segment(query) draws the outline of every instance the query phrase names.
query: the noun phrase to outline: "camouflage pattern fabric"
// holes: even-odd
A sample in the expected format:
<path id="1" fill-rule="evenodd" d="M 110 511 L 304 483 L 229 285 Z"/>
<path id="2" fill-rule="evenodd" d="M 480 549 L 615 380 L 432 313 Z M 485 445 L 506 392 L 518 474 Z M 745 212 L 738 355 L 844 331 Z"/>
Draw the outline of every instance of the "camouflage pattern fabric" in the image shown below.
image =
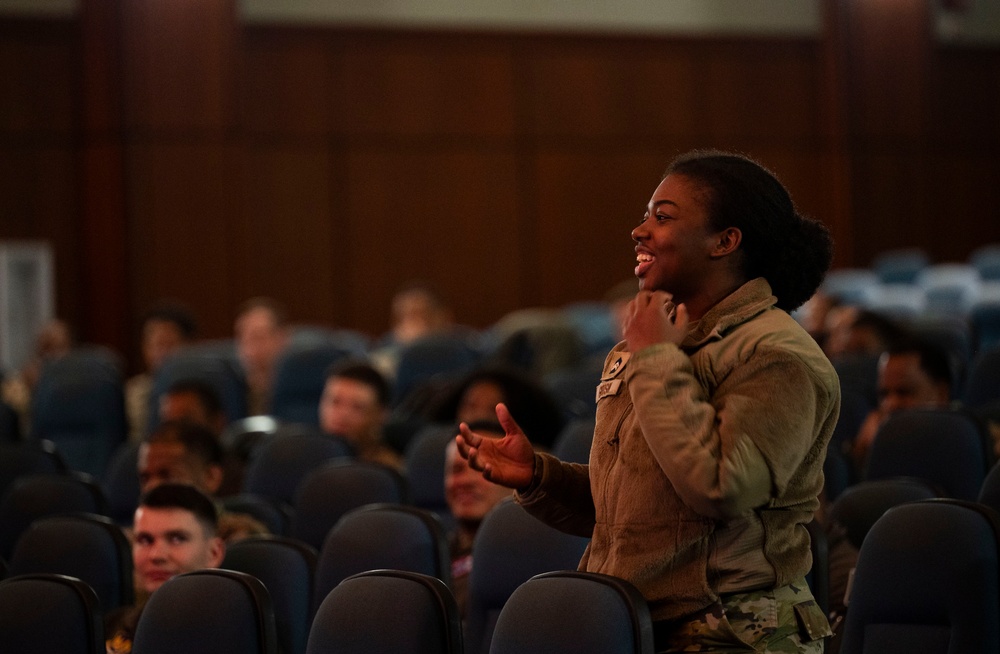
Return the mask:
<path id="1" fill-rule="evenodd" d="M 703 612 L 684 620 L 656 624 L 657 653 L 697 652 L 734 653 L 823 654 L 823 638 L 833 635 L 828 622 L 804 580 L 776 589 L 726 595 Z"/>

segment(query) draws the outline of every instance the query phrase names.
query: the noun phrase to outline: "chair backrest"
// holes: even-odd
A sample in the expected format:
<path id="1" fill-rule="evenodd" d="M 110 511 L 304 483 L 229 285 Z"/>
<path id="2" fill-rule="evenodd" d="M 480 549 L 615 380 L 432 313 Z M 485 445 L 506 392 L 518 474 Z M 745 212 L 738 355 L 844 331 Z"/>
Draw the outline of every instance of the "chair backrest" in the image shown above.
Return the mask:
<path id="1" fill-rule="evenodd" d="M 243 492 L 271 497 L 292 505 L 299 485 L 311 471 L 334 459 L 352 457 L 354 451 L 343 438 L 315 433 L 296 433 L 279 430 L 279 432 L 265 441 L 254 451 L 246 470 L 243 482 Z"/>
<path id="2" fill-rule="evenodd" d="M 441 377 L 454 378 L 471 369 L 481 360 L 482 356 L 471 341 L 471 336 L 462 332 L 452 332 L 421 337 L 401 348 L 394 386 L 394 402 L 398 404 L 420 385 Z"/>
<path id="3" fill-rule="evenodd" d="M 147 428 L 151 434 L 159 424 L 159 398 L 175 383 L 186 380 L 198 380 L 212 387 L 218 395 L 229 423 L 244 418 L 247 414 L 247 386 L 244 374 L 234 356 L 220 352 L 218 348 L 210 343 L 188 347 L 168 357 L 155 373 L 149 399 L 149 421 Z"/>
<path id="4" fill-rule="evenodd" d="M 907 476 L 921 478 L 939 487 L 944 496 L 975 501 L 987 471 L 988 447 L 980 425 L 970 415 L 960 411 L 913 409 L 897 412 L 890 416 L 878 431 L 871 448 L 864 479 L 869 480 L 900 476 Z"/>
<path id="5" fill-rule="evenodd" d="M 241 461 L 248 461 L 255 449 L 265 441 L 279 432 L 282 424 L 273 417 L 264 415 L 250 416 L 229 423 L 223 431 L 220 440 L 224 450 L 229 454 Z"/>
<path id="6" fill-rule="evenodd" d="M 92 588 L 78 579 L 54 574 L 35 574 L 10 577 L 0 582 L 0 641 L 3 651 L 24 654 L 44 654 L 56 652 L 60 654 L 104 654 L 105 648 L 98 598 Z"/>
<path id="7" fill-rule="evenodd" d="M 426 427 L 418 432 L 405 450 L 405 468 L 410 494 L 410 500 L 413 505 L 433 512 L 447 522 L 451 520 L 450 511 L 445 496 L 444 488 L 446 448 L 456 436 L 457 428 L 452 425 L 442 425 L 435 424 Z"/>
<path id="8" fill-rule="evenodd" d="M 563 461 L 567 462 L 588 464 L 595 426 L 595 419 L 579 419 L 571 422 L 563 429 L 554 443 L 553 454 Z"/>
<path id="9" fill-rule="evenodd" d="M 108 515 L 120 524 L 131 524 L 138 504 L 138 499 L 141 493 L 138 471 L 138 457 L 139 443 L 127 442 L 120 445 L 111 458 L 105 473 L 101 479 L 101 485 L 108 503 Z"/>
<path id="10" fill-rule="evenodd" d="M 270 414 L 281 421 L 307 424 L 319 427 L 318 410 L 328 371 L 333 364 L 351 356 L 359 356 L 364 353 L 336 343 L 313 343 L 305 346 L 290 346 L 283 352 L 276 364 L 275 375 L 271 393 Z"/>
<path id="11" fill-rule="evenodd" d="M 376 504 L 364 506 L 346 513 L 329 532 L 323 544 L 317 568 L 314 606 L 318 606 L 329 592 L 344 579 L 358 573 L 374 569 L 390 569 L 411 571 L 435 577 L 450 585 L 450 556 L 446 533 L 438 520 L 431 512 L 414 507 L 395 504 Z"/>
<path id="12" fill-rule="evenodd" d="M 984 480 L 977 500 L 980 503 L 990 507 L 996 511 L 1000 512 L 1000 463 L 996 463 L 991 469 Z"/>
<path id="13" fill-rule="evenodd" d="M 469 579 L 468 600 L 466 619 L 466 648 L 471 652 L 487 652 L 495 624 L 502 608 L 515 589 L 533 576 L 546 572 L 576 569 L 589 540 L 557 531 L 528 514 L 522 507 L 508 499 L 498 504 L 485 518 L 476 535 L 472 549 L 473 564 Z"/>
<path id="14" fill-rule="evenodd" d="M 977 408 L 992 402 L 1000 400 L 1000 345 L 991 349 L 978 353 L 971 364 L 965 390 L 965 397 L 967 405 L 973 408 Z"/>
<path id="15" fill-rule="evenodd" d="M 653 654 L 654 648 L 652 622 L 647 602 L 635 587 L 625 580 L 600 574 L 574 571 L 559 571 L 534 576 L 515 590 L 499 615 L 490 648 L 490 654 L 540 654 L 554 652 L 573 652 L 577 654 Z"/>
<path id="16" fill-rule="evenodd" d="M 114 449 L 126 439 L 127 427 L 125 414 L 123 380 L 111 353 L 96 347 L 71 353 L 48 363 L 43 368 L 31 399 L 31 425 L 32 437 L 52 440 L 71 469 L 97 476 L 102 475 Z"/>
<path id="17" fill-rule="evenodd" d="M 9 559 L 17 539 L 34 520 L 47 516 L 66 513 L 88 513 L 106 515 L 106 503 L 100 488 L 89 476 L 78 473 L 70 475 L 40 474 L 20 477 L 11 486 L 0 500 L 0 555 Z"/>
<path id="18" fill-rule="evenodd" d="M 21 437 L 21 422 L 17 411 L 10 406 L 5 401 L 0 400 L 0 442 L 17 442 Z"/>
<path id="19" fill-rule="evenodd" d="M 44 440 L 31 440 L 19 442 L 0 442 L 0 497 L 16 478 L 23 475 L 37 473 L 64 474 L 68 472 L 68 467 L 52 441 Z"/>
<path id="20" fill-rule="evenodd" d="M 293 506 L 292 536 L 320 550 L 330 529 L 349 511 L 368 504 L 381 503 L 404 504 L 409 500 L 405 480 L 401 474 L 390 467 L 375 463 L 360 461 L 336 461 L 327 464 L 309 473 L 300 485 Z"/>
<path id="21" fill-rule="evenodd" d="M 286 536 L 290 534 L 291 528 L 291 506 L 280 500 L 260 495 L 245 493 L 240 493 L 220 498 L 219 502 L 224 510 L 231 513 L 246 514 L 262 523 L 271 534 L 278 536 Z"/>
<path id="22" fill-rule="evenodd" d="M 294 539 L 274 536 L 255 536 L 228 545 L 222 568 L 246 573 L 260 580 L 268 590 L 275 613 L 278 645 L 283 654 L 301 654 L 305 651 L 309 628 L 312 620 L 312 604 L 317 556 L 315 549 Z"/>
<path id="23" fill-rule="evenodd" d="M 456 602 L 447 586 L 438 578 L 408 571 L 390 570 L 373 570 L 351 576 L 340 583 L 325 597 L 316 614 L 310 631 L 307 654 L 325 654 L 332 651 L 341 654 L 368 654 L 372 652 L 410 654 L 463 654 L 461 622 Z"/>
<path id="24" fill-rule="evenodd" d="M 871 267 L 883 283 L 891 283 L 910 284 L 915 283 L 919 273 L 927 267 L 930 262 L 927 253 L 919 248 L 908 247 L 885 250 L 874 257 Z"/>
<path id="25" fill-rule="evenodd" d="M 599 383 L 603 366 L 603 357 L 593 356 L 574 366 L 554 370 L 544 376 L 543 383 L 561 408 L 565 417 L 569 420 L 582 419 L 592 419 L 596 413 L 596 388 Z"/>
<path id="26" fill-rule="evenodd" d="M 119 526 L 107 517 L 88 514 L 70 514 L 43 518 L 35 521 L 18 539 L 9 562 L 10 574 L 57 573 L 80 579 L 94 589 L 100 601 L 100 607 L 103 612 L 134 603 L 134 587 L 131 545 Z"/>
<path id="27" fill-rule="evenodd" d="M 855 548 L 860 548 L 867 534 L 878 519 L 891 508 L 905 503 L 935 498 L 941 495 L 932 484 L 922 479 L 909 477 L 897 477 L 875 480 L 863 481 L 848 487 L 832 504 L 830 510 L 830 518 L 841 524 L 846 530 L 848 539 Z"/>
<path id="28" fill-rule="evenodd" d="M 982 352 L 1000 346 L 1000 297 L 981 298 L 981 299 L 972 305 L 969 312 L 969 322 L 975 338 L 976 352 Z M 1000 286 L 996 281 L 992 284 Z"/>
<path id="29" fill-rule="evenodd" d="M 1000 650 L 1000 562 L 999 517 L 991 509 L 974 503 L 937 499 L 905 504 L 890 509 L 875 523 L 861 547 L 855 571 L 841 652 L 845 654 L 876 652 L 883 654 L 939 654 L 963 652 L 995 652 Z"/>
<path id="30" fill-rule="evenodd" d="M 261 581 L 247 574 L 230 570 L 208 569 L 178 575 L 164 583 L 147 601 L 135 630 L 133 652 L 145 654 L 263 654 L 278 654 L 275 617 L 269 593 Z"/>

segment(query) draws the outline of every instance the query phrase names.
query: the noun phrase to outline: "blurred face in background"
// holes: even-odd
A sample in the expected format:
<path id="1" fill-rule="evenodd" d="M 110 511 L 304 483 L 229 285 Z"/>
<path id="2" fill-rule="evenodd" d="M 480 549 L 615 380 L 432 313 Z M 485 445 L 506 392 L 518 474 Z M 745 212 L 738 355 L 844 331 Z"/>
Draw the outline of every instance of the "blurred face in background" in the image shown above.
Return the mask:
<path id="1" fill-rule="evenodd" d="M 210 496 L 218 492 L 222 479 L 222 466 L 205 463 L 190 453 L 181 441 L 156 441 L 140 445 L 138 460 L 138 470 L 141 491 L 144 493 L 163 483 L 181 483 L 191 485 Z"/>
<path id="2" fill-rule="evenodd" d="M 446 452 L 445 483 L 445 498 L 453 516 L 460 524 L 477 526 L 495 505 L 511 494 L 511 490 L 486 480 L 481 473 L 470 468 L 467 461 L 457 453 L 457 444 L 453 440 L 448 446 Z M 494 434 L 480 431 L 479 433 L 487 437 L 500 438 L 503 434 Z"/>
<path id="3" fill-rule="evenodd" d="M 331 377 L 326 383 L 320 403 L 319 411 L 320 427 L 325 433 L 341 435 L 353 443 L 362 446 L 380 439 L 380 432 L 385 419 L 385 409 L 380 405 L 377 391 L 369 385 L 354 379 L 339 377 Z"/>
<path id="4" fill-rule="evenodd" d="M 234 330 L 239 358 L 249 374 L 270 374 L 278 357 L 284 348 L 286 341 L 286 330 L 280 325 L 272 312 L 264 307 L 255 307 L 237 317 Z"/>
<path id="5" fill-rule="evenodd" d="M 204 426 L 219 435 L 225 427 L 226 417 L 224 413 L 213 415 L 195 391 L 179 390 L 165 393 L 160 397 L 159 416 L 161 422 L 184 421 Z"/>
<path id="6" fill-rule="evenodd" d="M 881 359 L 878 384 L 879 408 L 885 415 L 902 409 L 919 408 L 938 408 L 946 406 L 950 400 L 950 390 L 947 384 L 932 379 L 921 366 L 919 353 L 914 352 L 885 354 Z"/>
<path id="7" fill-rule="evenodd" d="M 456 413 L 456 421 L 469 423 L 479 420 L 496 421 L 496 405 L 506 400 L 503 390 L 497 383 L 487 380 L 481 380 L 472 383 L 465 391 L 460 400 Z"/>
<path id="8" fill-rule="evenodd" d="M 180 328 L 174 323 L 166 320 L 153 319 L 146 321 L 142 331 L 142 354 L 148 371 L 156 371 L 165 359 L 187 343 Z"/>

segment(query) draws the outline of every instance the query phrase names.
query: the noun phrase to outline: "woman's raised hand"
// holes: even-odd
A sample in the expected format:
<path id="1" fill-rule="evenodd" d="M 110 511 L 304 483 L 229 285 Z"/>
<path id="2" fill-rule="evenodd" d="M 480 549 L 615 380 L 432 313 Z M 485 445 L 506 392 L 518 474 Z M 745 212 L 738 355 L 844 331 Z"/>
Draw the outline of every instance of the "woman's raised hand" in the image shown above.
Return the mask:
<path id="1" fill-rule="evenodd" d="M 505 432 L 503 438 L 488 438 L 471 431 L 466 423 L 461 423 L 456 440 L 460 455 L 467 459 L 471 468 L 481 472 L 486 479 L 494 483 L 511 488 L 525 488 L 530 485 L 534 474 L 534 450 L 529 440 L 514 420 L 504 404 L 497 404 L 496 411 L 498 419 Z"/>

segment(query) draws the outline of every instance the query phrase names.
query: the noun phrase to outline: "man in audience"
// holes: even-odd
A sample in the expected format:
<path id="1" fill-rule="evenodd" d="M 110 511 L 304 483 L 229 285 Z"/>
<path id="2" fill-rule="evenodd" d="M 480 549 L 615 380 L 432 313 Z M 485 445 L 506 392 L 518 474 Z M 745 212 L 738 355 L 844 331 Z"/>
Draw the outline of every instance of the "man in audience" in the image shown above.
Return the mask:
<path id="1" fill-rule="evenodd" d="M 234 329 L 238 356 L 245 372 L 248 386 L 248 409 L 250 415 L 266 414 L 269 410 L 269 399 L 277 361 L 289 341 L 289 331 L 287 313 L 282 305 L 270 298 L 259 297 L 248 300 L 241 308 L 235 321 Z"/>
<path id="2" fill-rule="evenodd" d="M 149 596 L 174 576 L 192 571 L 220 566 L 224 556 L 225 544 L 217 534 L 218 518 L 215 506 L 207 496 L 192 486 L 187 484 L 163 483 L 144 494 L 134 515 L 132 552 L 138 604 L 109 614 L 105 621 L 106 647 L 109 654 L 124 654 L 131 652 L 133 636 L 143 607 Z"/>
<path id="3" fill-rule="evenodd" d="M 219 395 L 212 385 L 197 379 L 182 379 L 173 383 L 160 398 L 160 422 L 166 422 L 177 420 L 184 420 L 198 424 L 208 429 L 218 437 L 226 427 L 226 413 L 223 409 Z"/>
<path id="4" fill-rule="evenodd" d="M 223 450 L 215 435 L 203 426 L 190 422 L 174 421 L 164 423 L 140 446 L 138 456 L 138 471 L 142 493 L 147 493 L 159 485 L 180 483 L 193 486 L 210 498 L 218 494 L 223 481 Z M 259 522 L 246 514 L 221 512 L 218 519 L 218 535 L 229 543 L 251 535 L 267 533 L 267 529 Z"/>
<path id="5" fill-rule="evenodd" d="M 130 431 L 129 439 L 134 442 L 140 441 L 145 434 L 148 422 L 147 414 L 150 394 L 153 383 L 153 377 L 165 359 L 183 347 L 194 341 L 197 329 L 193 315 L 184 306 L 173 304 L 163 304 L 153 308 L 144 315 L 141 326 L 141 350 L 145 371 L 130 378 L 125 384 L 125 399 Z"/>
<path id="6" fill-rule="evenodd" d="M 218 437 L 226 427 L 227 418 L 218 394 L 210 384 L 196 379 L 183 379 L 174 383 L 164 392 L 159 401 L 159 417 L 161 422 L 184 420 L 204 426 L 213 432 Z"/>
<path id="7" fill-rule="evenodd" d="M 466 611 L 469 577 L 472 567 L 472 545 L 480 525 L 487 514 L 503 499 L 512 495 L 510 489 L 489 482 L 479 473 L 470 468 L 466 459 L 458 455 L 456 442 L 452 440 L 448 445 L 446 451 L 444 488 L 446 501 L 456 525 L 449 538 L 453 591 L 463 617 Z M 487 437 L 501 438 L 504 434 L 503 428 L 494 421 L 478 421 L 470 424 L 470 428 Z"/>
<path id="8" fill-rule="evenodd" d="M 935 345 L 918 339 L 910 339 L 891 346 L 879 358 L 877 387 L 879 399 L 879 406 L 870 413 L 862 425 L 853 443 L 852 455 L 857 470 L 863 470 L 870 449 L 879 428 L 890 415 L 902 409 L 947 407 L 951 401 L 952 374 L 947 352 Z"/>
<path id="9" fill-rule="evenodd" d="M 366 362 L 349 361 L 334 367 L 328 375 L 319 406 L 319 421 L 321 430 L 328 434 L 341 436 L 351 443 L 360 459 L 378 462 L 402 471 L 403 463 L 401 455 L 382 441 L 382 430 L 388 417 L 391 391 L 388 381 L 372 366 Z"/>
<path id="10" fill-rule="evenodd" d="M 388 378 L 394 378 L 402 348 L 420 338 L 437 333 L 445 332 L 453 326 L 453 313 L 438 292 L 429 284 L 419 281 L 411 281 L 401 287 L 394 295 L 391 301 L 391 313 L 392 327 L 372 356 L 374 365 Z"/>
<path id="11" fill-rule="evenodd" d="M 171 421 L 181 421 L 192 422 L 206 428 L 212 432 L 217 440 L 221 439 L 222 433 L 227 426 L 228 420 L 217 392 L 209 383 L 195 379 L 183 379 L 173 383 L 160 398 L 159 407 L 159 416 L 161 423 Z M 238 493 L 241 489 L 246 461 L 234 453 L 224 451 L 223 462 L 223 477 L 221 487 L 214 492 L 222 496 Z"/>

